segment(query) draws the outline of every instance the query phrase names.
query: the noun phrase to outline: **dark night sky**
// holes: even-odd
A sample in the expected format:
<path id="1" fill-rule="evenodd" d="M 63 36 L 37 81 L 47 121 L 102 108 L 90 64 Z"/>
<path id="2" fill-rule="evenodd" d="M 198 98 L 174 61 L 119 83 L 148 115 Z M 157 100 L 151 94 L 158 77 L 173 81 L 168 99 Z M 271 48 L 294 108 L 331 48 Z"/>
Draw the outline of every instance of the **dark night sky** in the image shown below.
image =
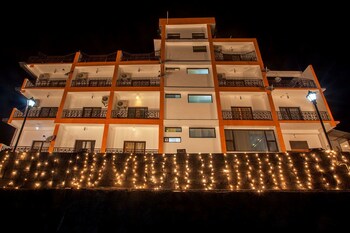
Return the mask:
<path id="1" fill-rule="evenodd" d="M 215 6 L 196 1 L 184 4 L 174 3 L 162 5 L 155 3 L 144 6 L 137 3 L 115 7 L 108 3 L 101 3 L 77 8 L 69 4 L 49 5 L 40 10 L 31 2 L 19 7 L 10 7 L 2 9 L 12 13 L 11 17 L 1 15 L 0 19 L 2 23 L 2 43 L 0 47 L 0 101 L 0 117 L 9 117 L 12 107 L 24 105 L 24 99 L 15 91 L 15 87 L 19 87 L 27 76 L 20 68 L 17 62 L 24 61 L 30 56 L 42 52 L 48 55 L 63 55 L 75 52 L 79 50 L 88 54 L 107 54 L 121 49 L 132 53 L 151 52 L 153 48 L 153 38 L 157 38 L 158 18 L 166 18 L 166 12 L 169 11 L 169 17 L 216 17 L 217 37 L 257 37 L 265 66 L 272 70 L 303 70 L 311 63 L 314 67 L 322 87 L 327 88 L 325 95 L 336 120 L 342 121 L 336 129 L 350 131 L 349 117 L 347 113 L 350 106 L 350 86 L 346 80 L 350 74 L 349 45 L 345 35 L 348 21 L 346 7 L 333 3 L 310 8 L 295 2 L 291 5 L 285 1 L 282 5 L 256 4 L 250 1 L 244 4 L 232 2 L 235 7 L 215 1 Z M 0 133 L 0 142 L 5 141 L 3 124 Z"/>

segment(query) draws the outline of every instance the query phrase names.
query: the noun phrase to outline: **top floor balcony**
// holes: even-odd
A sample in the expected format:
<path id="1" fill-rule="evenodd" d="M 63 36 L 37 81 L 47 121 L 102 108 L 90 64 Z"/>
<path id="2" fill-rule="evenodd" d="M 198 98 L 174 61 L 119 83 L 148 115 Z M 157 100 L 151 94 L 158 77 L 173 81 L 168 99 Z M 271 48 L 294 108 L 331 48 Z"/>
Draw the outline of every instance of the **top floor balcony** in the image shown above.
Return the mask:
<path id="1" fill-rule="evenodd" d="M 160 51 L 155 51 L 150 53 L 146 53 L 134 54 L 123 51 L 122 54 L 121 61 L 140 61 L 145 60 L 152 61 L 156 61 L 160 59 Z"/>
<path id="2" fill-rule="evenodd" d="M 116 60 L 117 53 L 115 52 L 113 53 L 112 53 L 104 55 L 89 55 L 85 53 L 81 53 L 79 60 L 79 62 L 115 62 Z"/>
<path id="3" fill-rule="evenodd" d="M 317 88 L 315 82 L 312 80 L 304 78 L 294 77 L 268 77 L 268 81 L 270 86 L 284 88 Z"/>
<path id="4" fill-rule="evenodd" d="M 36 56 L 33 56 L 29 57 L 27 63 L 33 64 L 38 63 L 72 63 L 74 59 L 75 55 L 75 53 L 70 54 L 61 56 L 47 56 L 46 54 L 40 53 Z"/>

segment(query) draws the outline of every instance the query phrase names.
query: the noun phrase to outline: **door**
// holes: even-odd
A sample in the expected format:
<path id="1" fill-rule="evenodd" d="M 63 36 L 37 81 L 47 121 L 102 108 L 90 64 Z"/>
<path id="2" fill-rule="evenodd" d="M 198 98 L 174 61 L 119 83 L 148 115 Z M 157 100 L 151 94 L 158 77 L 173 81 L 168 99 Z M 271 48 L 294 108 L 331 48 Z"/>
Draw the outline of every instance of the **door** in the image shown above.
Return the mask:
<path id="1" fill-rule="evenodd" d="M 148 108 L 146 107 L 129 107 L 128 110 L 128 118 L 147 118 L 147 116 Z"/>
<path id="2" fill-rule="evenodd" d="M 281 116 L 283 120 L 303 120 L 301 112 L 299 107 L 281 107 L 279 108 L 280 110 Z"/>
<path id="3" fill-rule="evenodd" d="M 31 152 L 43 152 L 41 151 L 45 152 L 49 150 L 48 149 L 50 142 L 42 141 L 33 141 L 31 148 Z"/>
<path id="4" fill-rule="evenodd" d="M 252 108 L 250 107 L 231 107 L 232 115 L 232 119 L 235 120 L 251 120 L 253 119 Z"/>
<path id="5" fill-rule="evenodd" d="M 96 140 L 76 140 L 75 143 L 75 151 L 78 152 L 92 152 L 94 151 L 95 141 Z"/>
<path id="6" fill-rule="evenodd" d="M 124 141 L 124 145 L 123 152 L 126 153 L 140 153 L 144 154 L 145 152 L 146 146 L 146 142 L 144 141 Z"/>

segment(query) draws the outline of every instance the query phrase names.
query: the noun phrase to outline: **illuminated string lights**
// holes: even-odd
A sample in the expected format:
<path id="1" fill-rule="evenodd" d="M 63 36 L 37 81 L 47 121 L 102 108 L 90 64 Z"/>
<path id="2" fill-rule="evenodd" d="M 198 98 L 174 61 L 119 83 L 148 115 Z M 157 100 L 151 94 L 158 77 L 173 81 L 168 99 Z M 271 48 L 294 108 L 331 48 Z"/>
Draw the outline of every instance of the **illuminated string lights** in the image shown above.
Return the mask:
<path id="1" fill-rule="evenodd" d="M 309 162 L 309 158 L 304 154 L 306 153 L 302 153 L 301 156 L 304 160 L 303 166 L 304 164 L 304 170 L 306 174 L 307 178 L 307 183 L 306 181 L 307 188 L 311 190 L 312 188 L 313 190 L 313 181 L 310 169 L 308 162 Z"/>
<path id="2" fill-rule="evenodd" d="M 304 185 L 303 185 L 299 176 L 299 174 L 296 168 L 290 155 L 288 154 L 290 153 L 285 153 L 285 155 L 287 159 L 289 171 L 290 172 L 294 175 L 296 186 L 297 189 L 305 189 Z"/>
<path id="3" fill-rule="evenodd" d="M 285 179 L 283 167 L 282 163 L 283 159 L 282 161 L 282 156 L 278 154 L 275 154 L 275 156 L 277 160 L 277 171 L 280 182 L 280 188 L 284 190 L 287 189 L 286 179 Z"/>
<path id="4" fill-rule="evenodd" d="M 239 162 L 238 158 L 236 154 L 234 154 L 234 168 L 235 170 L 237 183 L 236 184 L 236 190 L 240 190 L 241 188 L 242 183 L 241 174 L 239 168 L 240 170 L 240 160 Z"/>
<path id="5" fill-rule="evenodd" d="M 224 161 L 225 165 L 223 166 L 225 166 L 223 170 L 223 174 L 224 173 L 226 177 L 229 190 L 233 191 L 234 190 L 234 186 L 232 182 L 232 176 L 231 178 L 232 170 L 228 162 L 227 154 L 225 152 L 224 157 Z"/>
<path id="6" fill-rule="evenodd" d="M 276 176 L 276 171 L 275 167 L 272 162 L 271 164 L 270 158 L 270 154 L 266 154 L 265 162 L 266 162 L 268 167 L 268 171 L 267 171 L 269 176 L 271 177 L 273 185 L 272 188 L 273 190 L 277 190 L 280 189 Z"/>

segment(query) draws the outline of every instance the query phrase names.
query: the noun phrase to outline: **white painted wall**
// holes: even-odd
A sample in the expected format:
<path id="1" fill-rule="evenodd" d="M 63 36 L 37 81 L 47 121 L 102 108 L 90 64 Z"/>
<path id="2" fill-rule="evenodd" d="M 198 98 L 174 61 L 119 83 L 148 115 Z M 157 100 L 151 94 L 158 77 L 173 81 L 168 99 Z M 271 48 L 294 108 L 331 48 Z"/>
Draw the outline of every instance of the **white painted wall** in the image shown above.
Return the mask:
<path id="1" fill-rule="evenodd" d="M 23 131 L 22 132 L 21 137 L 19 141 L 18 146 L 31 146 L 33 141 L 42 141 L 46 140 L 47 137 L 52 135 L 54 130 L 54 128 L 52 127 L 40 127 L 39 130 L 34 129 L 36 128 L 30 127 L 25 127 Z M 13 141 L 12 142 L 13 147 L 15 143 L 18 136 L 19 130 L 20 129 L 18 129 L 15 136 Z"/>
<path id="2" fill-rule="evenodd" d="M 176 67 L 181 69 L 179 71 L 169 72 L 166 75 L 164 79 L 165 81 L 165 86 L 170 87 L 182 86 L 191 87 L 213 87 L 214 85 L 212 75 L 212 70 L 210 65 L 193 65 L 189 66 L 181 65 L 177 65 L 173 64 L 175 65 L 169 65 L 169 67 Z M 187 74 L 187 68 L 208 68 L 209 70 L 209 74 L 205 75 L 199 74 L 200 75 Z"/>
<path id="3" fill-rule="evenodd" d="M 76 66 L 73 75 L 75 78 L 78 73 L 83 72 L 88 73 L 88 78 L 98 79 L 99 78 L 112 78 L 114 71 L 114 66 Z"/>
<path id="4" fill-rule="evenodd" d="M 61 125 L 58 132 L 55 147 L 74 147 L 75 143 L 75 140 L 96 140 L 95 147 L 96 148 L 101 148 L 102 139 L 103 135 L 103 126 L 92 125 L 86 124 L 88 125 Z M 86 127 L 86 129 L 84 132 L 84 127 Z"/>
<path id="5" fill-rule="evenodd" d="M 49 95 L 48 99 L 47 97 L 44 97 L 39 99 L 35 99 L 40 101 L 39 107 L 59 107 L 59 106 L 61 102 L 62 96 L 53 96 Z"/>
<path id="6" fill-rule="evenodd" d="M 231 106 L 244 107 L 252 107 L 253 112 L 254 111 L 270 111 L 270 109 L 268 101 L 266 94 L 254 94 L 250 95 L 246 93 L 239 94 L 233 93 L 221 93 L 220 96 L 222 110 L 231 110 Z"/>
<path id="7" fill-rule="evenodd" d="M 118 148 L 122 149 L 125 141 L 146 141 L 146 149 L 158 149 L 158 126 L 150 126 L 130 125 L 110 125 L 108 134 L 107 143 L 107 148 Z"/>
<path id="8" fill-rule="evenodd" d="M 182 132 L 164 132 L 164 137 L 181 137 L 181 143 L 168 143 L 164 142 L 164 153 L 176 153 L 178 149 L 186 149 L 186 152 L 191 153 L 205 152 L 208 153 L 221 153 L 220 136 L 218 122 L 217 120 L 209 120 L 205 121 L 197 120 L 198 121 L 193 120 L 189 120 L 175 121 L 168 120 L 164 122 L 164 127 L 182 127 Z M 189 128 L 191 127 L 215 128 L 216 132 L 216 138 L 189 138 Z"/>
<path id="9" fill-rule="evenodd" d="M 215 41 L 214 46 L 221 46 L 221 49 L 223 53 L 229 53 L 227 54 L 238 53 L 246 53 L 250 52 L 255 51 L 254 43 L 252 42 L 216 42 Z"/>
<path id="10" fill-rule="evenodd" d="M 180 33 L 180 38 L 192 38 L 192 33 L 205 33 L 205 38 L 208 38 L 207 33 L 207 29 L 206 25 L 166 25 L 166 34 L 171 33 Z"/>
<path id="11" fill-rule="evenodd" d="M 176 42 L 166 42 L 166 60 L 179 60 L 177 61 L 186 60 L 204 60 L 208 61 L 210 60 L 210 56 L 209 43 L 205 42 L 188 43 Z M 193 46 L 207 46 L 207 52 L 193 52 Z"/>
<path id="12" fill-rule="evenodd" d="M 273 99 L 276 110 L 279 111 L 279 107 L 300 107 L 301 112 L 302 111 L 316 111 L 314 105 L 309 101 L 306 99 L 307 92 L 303 93 L 298 93 L 294 94 L 293 91 L 289 91 L 283 92 L 279 91 L 275 93 L 277 94 L 273 94 Z M 320 95 L 318 93 L 317 96 L 317 104 L 319 111 L 326 111 L 325 105 Z M 286 97 L 289 96 L 289 98 Z"/>
<path id="13" fill-rule="evenodd" d="M 324 137 L 318 132 L 320 131 L 317 130 L 294 130 L 296 131 L 290 130 L 282 130 L 282 133 L 285 145 L 287 150 L 291 150 L 290 143 L 289 141 L 307 141 L 309 148 L 325 148 L 325 143 L 321 140 L 326 140 L 324 139 L 319 139 Z"/>
<path id="14" fill-rule="evenodd" d="M 180 93 L 182 98 L 177 99 L 169 98 L 165 98 L 165 119 L 217 119 L 216 103 L 215 94 L 213 91 L 198 92 L 194 91 L 167 91 L 164 93 Z M 188 103 L 188 94 L 211 94 L 213 98 L 213 103 Z"/>
<path id="15" fill-rule="evenodd" d="M 78 92 L 80 93 L 74 92 L 72 92 L 68 94 L 65 104 L 64 109 L 78 108 L 89 107 L 98 107 L 105 108 L 101 100 L 102 100 L 102 96 L 109 96 L 109 92 Z"/>
<path id="16" fill-rule="evenodd" d="M 225 74 L 226 79 L 227 78 L 238 79 L 245 79 L 243 78 L 252 79 L 262 79 L 262 73 L 259 65 L 217 65 L 217 73 L 220 74 Z"/>
<path id="17" fill-rule="evenodd" d="M 150 109 L 159 109 L 160 103 L 160 93 L 158 92 L 145 92 L 127 91 L 123 91 L 121 92 L 115 92 L 113 101 L 114 105 L 112 106 L 116 106 L 117 101 L 122 100 L 128 100 L 128 106 L 131 107 L 147 107 Z"/>

